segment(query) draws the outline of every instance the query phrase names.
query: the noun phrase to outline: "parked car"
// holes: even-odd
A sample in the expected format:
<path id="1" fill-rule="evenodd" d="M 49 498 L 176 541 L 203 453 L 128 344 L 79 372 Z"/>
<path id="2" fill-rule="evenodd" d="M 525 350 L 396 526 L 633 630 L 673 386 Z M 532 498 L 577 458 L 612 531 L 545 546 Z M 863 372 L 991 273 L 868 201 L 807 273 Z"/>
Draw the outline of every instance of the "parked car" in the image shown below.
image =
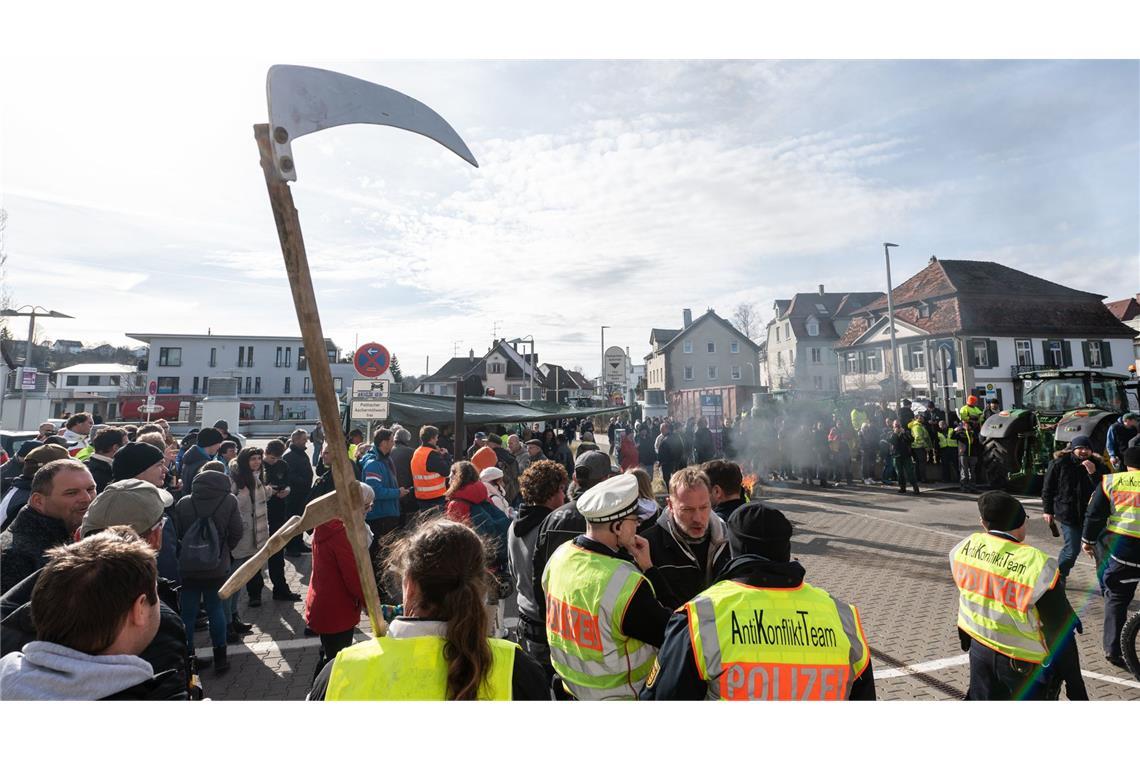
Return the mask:
<path id="1" fill-rule="evenodd" d="M 11 457 L 15 456 L 15 452 L 24 441 L 35 439 L 39 435 L 38 431 L 0 431 L 0 465 L 6 463 Z"/>

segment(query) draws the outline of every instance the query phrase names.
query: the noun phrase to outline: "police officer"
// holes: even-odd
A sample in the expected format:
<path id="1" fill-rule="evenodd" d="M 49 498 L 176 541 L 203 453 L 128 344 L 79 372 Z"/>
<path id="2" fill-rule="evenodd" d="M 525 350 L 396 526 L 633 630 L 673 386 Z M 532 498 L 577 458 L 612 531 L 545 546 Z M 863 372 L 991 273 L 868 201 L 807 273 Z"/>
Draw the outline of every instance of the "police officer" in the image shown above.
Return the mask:
<path id="1" fill-rule="evenodd" d="M 577 508 L 586 522 L 586 534 L 558 547 L 543 570 L 542 585 L 546 602 L 546 630 L 553 666 L 561 683 L 555 689 L 580 700 L 637 699 L 661 644 L 671 611 L 657 601 L 652 583 L 654 573 L 648 542 L 636 533 L 638 525 L 638 480 L 629 473 L 613 477 L 588 490 L 577 500 Z"/>
<path id="2" fill-rule="evenodd" d="M 642 695 L 642 699 L 667 700 L 723 699 L 728 700 L 875 700 L 875 688 L 870 653 L 856 608 L 834 599 L 826 592 L 803 582 L 805 568 L 791 558 L 792 525 L 780 511 L 753 501 L 735 510 L 727 522 L 733 559 L 710 588 L 696 596 L 671 617 L 659 656 Z"/>
<path id="3" fill-rule="evenodd" d="M 956 546 L 949 557 L 955 582 L 960 592 L 957 626 L 962 648 L 969 652 L 970 672 L 968 700 L 1014 700 L 1046 698 L 1047 674 L 1043 668 L 1053 655 L 1065 650 L 1076 653 L 1075 647 L 1067 646 L 1068 622 L 1077 618 L 1063 592 L 1057 562 L 1041 550 L 1023 543 L 1026 535 L 1026 513 L 1017 498 L 1000 491 L 987 491 L 979 496 L 978 503 L 983 532 L 976 532 Z"/>
<path id="4" fill-rule="evenodd" d="M 1140 448 L 1130 447 L 1124 450 L 1122 462 L 1128 470 L 1103 477 L 1100 488 L 1094 495 L 1086 516 L 1082 537 L 1082 549 L 1095 560 L 1095 544 L 1107 526 L 1108 558 L 1105 564 L 1102 581 L 1106 597 L 1105 604 L 1103 645 L 1107 660 L 1116 667 L 1126 668 L 1121 649 L 1121 630 L 1140 578 Z"/>

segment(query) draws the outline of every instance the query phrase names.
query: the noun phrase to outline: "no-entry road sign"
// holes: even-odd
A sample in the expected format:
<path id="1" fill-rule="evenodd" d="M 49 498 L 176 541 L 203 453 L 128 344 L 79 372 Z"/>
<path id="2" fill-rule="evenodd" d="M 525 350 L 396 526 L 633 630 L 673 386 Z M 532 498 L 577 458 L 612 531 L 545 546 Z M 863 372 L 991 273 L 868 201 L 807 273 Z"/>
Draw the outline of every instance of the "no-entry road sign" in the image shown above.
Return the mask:
<path id="1" fill-rule="evenodd" d="M 359 347 L 354 356 L 354 367 L 357 372 L 365 377 L 374 378 L 381 376 L 390 366 L 390 354 L 384 346 L 378 343 L 370 342 Z"/>

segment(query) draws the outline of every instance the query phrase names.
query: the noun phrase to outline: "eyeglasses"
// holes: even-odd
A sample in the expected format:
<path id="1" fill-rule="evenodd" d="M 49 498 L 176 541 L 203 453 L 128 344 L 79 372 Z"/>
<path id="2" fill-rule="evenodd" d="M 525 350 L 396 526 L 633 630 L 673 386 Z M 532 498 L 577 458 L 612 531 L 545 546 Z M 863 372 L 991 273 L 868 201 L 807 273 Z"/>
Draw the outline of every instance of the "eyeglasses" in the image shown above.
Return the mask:
<path id="1" fill-rule="evenodd" d="M 163 529 L 168 519 L 164 514 L 155 525 L 152 526 L 146 533 L 148 534 L 153 532 L 157 529 Z"/>

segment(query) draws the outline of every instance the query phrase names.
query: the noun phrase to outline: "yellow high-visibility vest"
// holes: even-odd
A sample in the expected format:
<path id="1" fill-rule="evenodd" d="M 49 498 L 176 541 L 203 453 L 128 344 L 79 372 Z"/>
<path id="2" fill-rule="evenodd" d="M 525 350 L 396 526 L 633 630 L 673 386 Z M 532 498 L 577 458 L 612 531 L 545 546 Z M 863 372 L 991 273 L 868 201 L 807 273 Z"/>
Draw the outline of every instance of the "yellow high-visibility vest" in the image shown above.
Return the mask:
<path id="1" fill-rule="evenodd" d="M 867 669 L 871 652 L 863 633 L 856 608 L 835 600 L 824 591 L 805 583 L 790 589 L 753 587 L 736 581 L 720 581 L 683 606 L 688 616 L 690 637 L 698 672 L 708 685 L 707 700 L 848 700 L 854 681 Z"/>
<path id="2" fill-rule="evenodd" d="M 1059 576 L 1057 562 L 1039 549 L 991 534 L 978 532 L 963 541 L 949 554 L 954 580 L 960 592 L 958 626 L 976 641 L 1008 657 L 1038 664 L 1043 663 L 1048 653 L 1039 618 L 1035 605 L 1042 595 L 1057 583 Z"/>
<path id="3" fill-rule="evenodd" d="M 560 546 L 551 557 L 543 572 L 542 585 L 546 598 L 546 628 L 553 666 L 572 695 L 580 700 L 636 699 L 649 674 L 657 652 L 655 647 L 625 635 L 621 629 L 621 618 L 641 582 L 650 583 L 630 562 L 583 549 L 570 542 Z"/>
<path id="4" fill-rule="evenodd" d="M 1118 535 L 1140 539 L 1140 471 L 1125 471 L 1102 477 L 1101 483 L 1102 489 L 1112 502 L 1113 510 L 1107 521 L 1107 530 Z"/>
<path id="5" fill-rule="evenodd" d="M 445 638 L 438 636 L 418 636 L 407 638 L 393 638 L 388 636 L 359 643 L 341 650 L 334 661 L 325 697 L 326 701 L 445 701 L 447 697 L 447 664 L 444 654 Z M 491 670 L 479 690 L 479 700 L 511 700 L 514 658 L 518 645 L 502 639 L 488 639 L 492 654 Z"/>

